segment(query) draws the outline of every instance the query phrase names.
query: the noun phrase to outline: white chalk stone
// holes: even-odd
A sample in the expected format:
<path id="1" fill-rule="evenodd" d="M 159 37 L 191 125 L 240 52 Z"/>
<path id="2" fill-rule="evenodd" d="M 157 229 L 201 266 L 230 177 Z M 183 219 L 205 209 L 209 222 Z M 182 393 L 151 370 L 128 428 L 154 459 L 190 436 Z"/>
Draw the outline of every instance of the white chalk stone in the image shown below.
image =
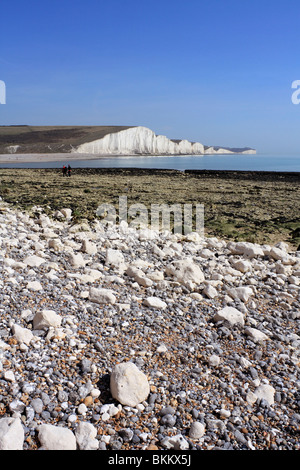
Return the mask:
<path id="1" fill-rule="evenodd" d="M 227 292 L 229 296 L 230 296 L 234 299 L 238 299 L 244 301 L 242 302 L 247 302 L 252 294 L 253 296 L 253 291 L 250 287 L 246 286 L 245 287 L 229 288 Z"/>
<path id="2" fill-rule="evenodd" d="M 233 263 L 234 268 L 243 273 L 244 273 L 248 272 L 252 270 L 252 266 L 251 262 L 247 260 L 242 260 L 242 259 Z"/>
<path id="3" fill-rule="evenodd" d="M 15 337 L 19 343 L 23 343 L 27 345 L 29 345 L 32 340 L 33 340 L 34 336 L 31 330 L 24 328 L 17 324 L 14 324 L 12 327 L 12 331 Z"/>
<path id="4" fill-rule="evenodd" d="M 159 298 L 157 297 L 147 297 L 143 302 L 144 305 L 152 308 L 161 309 L 165 309 L 167 306 L 167 304 Z"/>
<path id="5" fill-rule="evenodd" d="M 42 264 L 46 262 L 46 260 L 45 259 L 41 257 L 36 255 L 31 255 L 33 256 L 29 256 L 24 259 L 24 263 L 28 266 L 33 267 L 38 267 Z"/>
<path id="6" fill-rule="evenodd" d="M 62 243 L 60 239 L 54 238 L 55 239 L 50 239 L 48 243 L 49 248 L 51 248 L 55 250 L 56 251 L 62 251 L 63 247 Z"/>
<path id="7" fill-rule="evenodd" d="M 111 373 L 110 382 L 110 388 L 112 396 L 122 404 L 133 407 L 147 399 L 150 392 L 150 387 L 146 375 L 138 369 L 136 365 L 130 362 L 117 364 Z"/>
<path id="8" fill-rule="evenodd" d="M 277 247 L 272 247 L 270 251 L 270 255 L 273 259 L 277 260 L 281 260 L 281 261 L 285 260 L 288 256 L 288 253 L 284 250 L 281 249 Z"/>
<path id="9" fill-rule="evenodd" d="M 24 430 L 20 418 L 0 418 L 0 450 L 23 450 L 24 438 Z"/>
<path id="10" fill-rule="evenodd" d="M 208 358 L 208 362 L 211 367 L 215 367 L 219 366 L 220 362 L 220 357 L 216 355 L 212 354 L 214 355 L 212 355 Z"/>
<path id="11" fill-rule="evenodd" d="M 204 275 L 202 271 L 199 266 L 190 259 L 183 259 L 175 261 L 167 266 L 166 270 L 166 274 L 172 276 L 177 281 L 184 284 L 189 281 L 196 284 L 199 284 L 204 281 Z"/>
<path id="12" fill-rule="evenodd" d="M 70 253 L 69 256 L 69 260 L 70 264 L 74 267 L 83 267 L 87 264 L 86 263 L 81 253 L 76 254 L 74 253 Z"/>
<path id="13" fill-rule="evenodd" d="M 15 376 L 13 371 L 11 370 L 7 370 L 9 371 L 5 371 L 3 375 L 5 380 L 11 382 L 15 382 Z"/>
<path id="14" fill-rule="evenodd" d="M 177 435 L 165 438 L 162 442 L 163 447 L 167 449 L 181 450 L 185 450 L 189 449 L 189 444 L 185 438 L 180 434 Z"/>
<path id="15" fill-rule="evenodd" d="M 47 329 L 51 327 L 58 327 L 61 325 L 61 321 L 62 319 L 60 315 L 56 314 L 56 312 L 51 310 L 42 310 L 42 311 L 35 314 L 33 321 L 33 328 L 37 330 L 42 330 Z"/>
<path id="16" fill-rule="evenodd" d="M 124 263 L 124 257 L 121 251 L 119 250 L 108 248 L 106 252 L 106 263 L 107 265 L 118 266 Z"/>
<path id="17" fill-rule="evenodd" d="M 203 290 L 203 292 L 208 298 L 212 299 L 218 296 L 219 295 L 217 290 L 211 285 L 207 285 Z"/>
<path id="18" fill-rule="evenodd" d="M 82 242 L 81 250 L 85 253 L 90 254 L 88 255 L 93 255 L 97 253 L 97 246 L 92 242 L 86 239 L 85 238 Z"/>
<path id="19" fill-rule="evenodd" d="M 112 291 L 108 289 L 102 288 L 97 288 L 91 287 L 89 291 L 89 298 L 91 302 L 102 304 L 115 304 L 116 300 L 116 297 Z"/>
<path id="20" fill-rule="evenodd" d="M 76 440 L 75 436 L 71 430 L 65 427 L 48 424 L 43 424 L 38 427 L 38 438 L 44 450 L 76 450 Z"/>
<path id="21" fill-rule="evenodd" d="M 255 328 L 249 327 L 248 326 L 245 330 L 245 332 L 251 339 L 253 341 L 256 343 L 261 343 L 265 341 L 270 339 L 266 334 Z"/>
<path id="22" fill-rule="evenodd" d="M 43 289 L 43 288 L 40 282 L 38 281 L 29 281 L 27 284 L 26 288 L 32 291 L 39 291 Z"/>
<path id="23" fill-rule="evenodd" d="M 75 432 L 75 435 L 78 446 L 80 450 L 97 450 L 99 446 L 99 442 L 96 438 L 97 434 L 97 429 L 90 423 L 81 421 L 78 426 Z"/>
<path id="24" fill-rule="evenodd" d="M 254 394 L 258 399 L 262 399 L 266 400 L 269 404 L 270 405 L 274 404 L 275 389 L 270 385 L 268 384 L 261 384 L 254 390 Z"/>
<path id="25" fill-rule="evenodd" d="M 198 422 L 193 422 L 191 425 L 189 432 L 189 437 L 194 440 L 197 440 L 202 438 L 205 433 L 205 427 L 202 423 Z"/>
<path id="26" fill-rule="evenodd" d="M 260 256 L 264 256 L 264 252 L 260 246 L 256 244 L 247 242 L 228 242 L 228 247 L 232 254 L 241 254 L 249 258 L 259 257 Z"/>
<path id="27" fill-rule="evenodd" d="M 233 307 L 226 306 L 215 314 L 213 318 L 214 322 L 222 321 L 226 321 L 231 325 L 239 324 L 243 326 L 244 324 L 244 316 L 240 311 Z"/>
<path id="28" fill-rule="evenodd" d="M 72 210 L 68 208 L 64 208 L 59 211 L 66 219 L 71 219 L 72 215 Z"/>

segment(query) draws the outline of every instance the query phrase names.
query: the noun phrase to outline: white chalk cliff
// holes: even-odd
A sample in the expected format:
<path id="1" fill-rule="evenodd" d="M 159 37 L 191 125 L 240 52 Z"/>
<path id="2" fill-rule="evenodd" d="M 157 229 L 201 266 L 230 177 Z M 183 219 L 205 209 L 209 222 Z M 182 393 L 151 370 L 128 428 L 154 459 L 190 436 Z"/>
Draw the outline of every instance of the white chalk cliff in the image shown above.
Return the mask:
<path id="1" fill-rule="evenodd" d="M 207 155 L 211 155 L 222 154 L 220 155 L 229 154 L 256 154 L 256 150 L 252 149 L 232 149 L 216 147 L 209 147 L 205 149 L 205 154 Z"/>
<path id="2" fill-rule="evenodd" d="M 137 126 L 116 132 L 107 134 L 101 139 L 81 144 L 74 151 L 78 153 L 84 153 L 104 155 L 200 155 L 216 153 L 235 153 L 224 149 L 215 150 L 212 146 L 206 151 L 203 144 L 196 142 L 190 142 L 186 140 L 175 141 L 161 135 L 156 135 L 151 129 L 141 126 Z"/>

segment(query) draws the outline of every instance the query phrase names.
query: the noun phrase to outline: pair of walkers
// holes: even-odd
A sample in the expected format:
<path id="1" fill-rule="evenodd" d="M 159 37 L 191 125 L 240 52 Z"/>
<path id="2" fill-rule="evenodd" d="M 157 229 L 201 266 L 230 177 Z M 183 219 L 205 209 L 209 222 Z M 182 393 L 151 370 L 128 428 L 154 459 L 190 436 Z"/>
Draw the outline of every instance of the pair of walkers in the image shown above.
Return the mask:
<path id="1" fill-rule="evenodd" d="M 64 165 L 62 170 L 63 176 L 66 176 L 70 177 L 71 175 L 71 168 L 69 164 L 68 167 Z"/>

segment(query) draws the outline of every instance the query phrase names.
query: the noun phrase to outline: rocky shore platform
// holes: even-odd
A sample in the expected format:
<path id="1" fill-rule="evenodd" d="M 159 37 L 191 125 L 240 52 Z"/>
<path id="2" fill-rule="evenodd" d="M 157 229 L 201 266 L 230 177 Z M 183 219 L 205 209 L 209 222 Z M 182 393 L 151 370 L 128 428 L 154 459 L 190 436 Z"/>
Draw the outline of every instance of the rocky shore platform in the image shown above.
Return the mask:
<path id="1" fill-rule="evenodd" d="M 0 197 L 26 211 L 35 205 L 41 206 L 49 215 L 63 207 L 72 208 L 73 220 L 86 219 L 93 221 L 98 206 L 106 202 L 118 207 L 119 197 L 126 195 L 128 199 L 128 206 L 139 203 L 150 209 L 152 204 L 193 204 L 200 204 L 204 205 L 205 229 L 206 234 L 229 240 L 273 244 L 283 241 L 288 243 L 291 248 L 296 250 L 300 245 L 300 213 L 299 209 L 300 191 L 300 173 L 233 171 L 188 170 L 184 171 L 156 169 L 122 168 L 73 168 L 71 178 L 63 178 L 61 169 L 29 169 L 1 169 L 0 170 Z"/>
<path id="2" fill-rule="evenodd" d="M 105 225 L 98 220 L 74 223 L 72 209 L 63 206 L 50 215 L 41 207 L 31 208 L 31 213 L 2 201 L 0 207 L 0 450 L 88 450 L 127 451 L 268 450 L 300 450 L 299 430 L 300 422 L 300 329 L 300 253 L 291 249 L 286 243 L 264 244 L 223 240 L 216 237 L 201 237 L 195 231 L 185 236 L 145 229 L 136 230 L 125 222 Z"/>

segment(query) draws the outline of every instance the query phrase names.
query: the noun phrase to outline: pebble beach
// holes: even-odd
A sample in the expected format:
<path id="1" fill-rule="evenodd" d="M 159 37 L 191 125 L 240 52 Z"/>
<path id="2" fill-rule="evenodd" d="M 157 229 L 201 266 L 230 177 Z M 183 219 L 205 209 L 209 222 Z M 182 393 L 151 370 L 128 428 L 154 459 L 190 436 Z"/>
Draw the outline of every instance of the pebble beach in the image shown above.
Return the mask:
<path id="1" fill-rule="evenodd" d="M 203 237 L 196 233 L 181 235 L 144 229 L 138 230 L 125 223 L 104 225 L 98 220 L 73 224 L 71 209 L 63 207 L 49 216 L 39 206 L 24 212 L 1 200 L 0 212 L 0 450 L 149 450 L 153 451 L 246 450 L 300 450 L 300 329 L 300 252 L 291 250 L 287 244 L 265 245 Z"/>

